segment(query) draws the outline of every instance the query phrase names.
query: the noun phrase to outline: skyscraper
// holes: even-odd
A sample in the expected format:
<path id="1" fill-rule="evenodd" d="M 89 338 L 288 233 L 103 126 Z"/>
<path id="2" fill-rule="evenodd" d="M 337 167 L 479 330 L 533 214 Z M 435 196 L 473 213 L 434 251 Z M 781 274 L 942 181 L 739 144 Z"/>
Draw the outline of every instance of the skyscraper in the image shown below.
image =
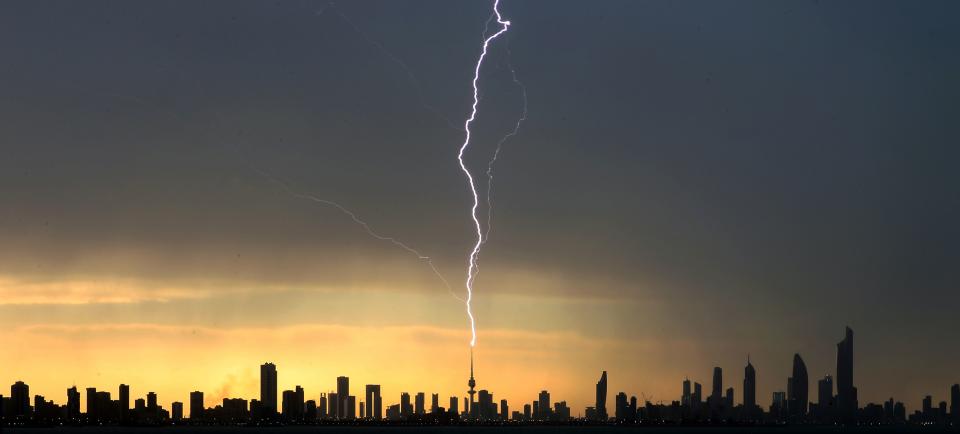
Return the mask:
<path id="1" fill-rule="evenodd" d="M 411 399 L 409 393 L 403 392 L 401 395 L 401 405 L 400 403 L 401 416 L 403 419 L 407 419 L 412 416 L 413 410 L 411 403 Z"/>
<path id="2" fill-rule="evenodd" d="M 67 419 L 70 421 L 75 421 L 79 420 L 80 416 L 80 394 L 76 386 L 67 389 Z"/>
<path id="3" fill-rule="evenodd" d="M 850 327 L 846 327 L 845 334 L 845 338 L 837 344 L 837 371 L 836 375 L 837 393 L 837 410 L 841 423 L 848 425 L 853 425 L 856 421 L 857 402 L 856 391 L 853 384 L 853 332 Z"/>
<path id="4" fill-rule="evenodd" d="M 956 427 L 960 427 L 960 384 L 954 384 L 951 388 L 951 398 L 950 411 L 954 426 Z"/>
<path id="5" fill-rule="evenodd" d="M 415 412 L 417 415 L 421 415 L 425 413 L 425 394 L 422 392 L 418 392 L 415 396 Z"/>
<path id="6" fill-rule="evenodd" d="M 88 387 L 86 390 L 86 410 L 87 418 L 91 420 L 96 420 L 99 418 L 96 406 L 98 400 L 96 396 L 97 392 L 96 388 Z"/>
<path id="7" fill-rule="evenodd" d="M 459 401 L 457 397 L 453 396 L 449 398 L 449 406 L 448 410 L 449 414 L 454 415 L 458 415 L 459 411 L 458 409 L 458 405 Z"/>
<path id="8" fill-rule="evenodd" d="M 756 406 L 756 372 L 750 361 L 749 355 L 746 362 L 748 362 L 744 369 L 743 394 L 743 419 L 747 421 L 754 421 L 757 415 Z"/>
<path id="9" fill-rule="evenodd" d="M 272 363 L 266 363 L 261 365 L 260 378 L 260 401 L 262 410 L 266 418 L 271 419 L 275 417 L 277 413 L 277 395 L 278 391 L 277 386 L 277 371 L 276 366 Z"/>
<path id="10" fill-rule="evenodd" d="M 126 424 L 129 420 L 129 411 L 130 407 L 129 392 L 129 385 L 124 384 L 120 384 L 119 389 L 118 397 L 119 415 L 121 424 Z"/>
<path id="11" fill-rule="evenodd" d="M 711 400 L 716 402 L 711 405 L 716 405 L 716 403 L 719 403 L 722 397 L 722 369 L 719 367 L 715 367 L 713 371 L 713 380 L 712 387 Z"/>
<path id="12" fill-rule="evenodd" d="M 183 402 L 172 402 L 172 419 L 176 422 L 180 422 L 183 418 Z"/>
<path id="13" fill-rule="evenodd" d="M 11 386 L 11 398 L 12 416 L 29 416 L 31 407 L 30 408 L 29 386 L 22 381 L 18 381 Z"/>
<path id="14" fill-rule="evenodd" d="M 685 378 L 682 384 L 681 405 L 689 406 L 691 399 L 691 383 L 689 379 Z"/>
<path id="15" fill-rule="evenodd" d="M 702 402 L 702 386 L 699 382 L 694 382 L 694 391 L 691 397 L 691 402 L 695 405 L 700 405 Z"/>
<path id="16" fill-rule="evenodd" d="M 538 420 L 549 420 L 551 415 L 550 396 L 549 392 L 546 390 L 544 390 L 539 393 L 538 398 L 538 408 L 540 414 L 536 416 Z"/>
<path id="17" fill-rule="evenodd" d="M 802 418 L 806 414 L 808 406 L 808 376 L 805 364 L 799 354 L 795 354 L 793 361 L 793 366 L 792 375 L 788 380 L 788 389 L 787 406 L 789 414 L 796 419 Z"/>
<path id="18" fill-rule="evenodd" d="M 337 376 L 337 387 L 338 407 L 337 414 L 339 418 L 348 418 L 350 412 L 348 407 L 350 394 L 349 391 L 349 378 L 345 376 Z"/>
<path id="19" fill-rule="evenodd" d="M 608 415 L 606 407 L 607 389 L 607 371 L 603 371 L 600 379 L 596 385 L 596 394 L 595 409 L 597 416 L 597 420 L 602 421 L 608 420 Z"/>
<path id="20" fill-rule="evenodd" d="M 190 418 L 192 422 L 196 423 L 202 421 L 204 413 L 204 397 L 203 392 L 199 391 L 192 391 L 189 396 L 190 400 L 189 402 Z"/>
<path id="21" fill-rule="evenodd" d="M 433 395 L 432 393 L 431 409 L 431 413 L 437 413 L 439 410 L 439 394 L 434 393 Z"/>
<path id="22" fill-rule="evenodd" d="M 365 417 L 369 419 L 378 420 L 382 419 L 382 402 L 380 392 L 380 385 L 367 384 L 365 389 L 366 411 Z"/>

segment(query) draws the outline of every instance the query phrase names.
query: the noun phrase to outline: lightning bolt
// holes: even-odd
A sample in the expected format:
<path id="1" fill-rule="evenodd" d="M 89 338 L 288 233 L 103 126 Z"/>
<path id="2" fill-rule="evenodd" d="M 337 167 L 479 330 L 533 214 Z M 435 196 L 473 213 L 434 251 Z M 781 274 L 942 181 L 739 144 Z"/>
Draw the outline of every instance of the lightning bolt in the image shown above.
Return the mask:
<path id="1" fill-rule="evenodd" d="M 361 227 L 369 236 L 379 240 L 388 242 L 414 255 L 420 260 L 426 263 L 445 286 L 450 294 L 461 302 L 466 302 L 455 293 L 447 280 L 439 270 L 431 257 L 422 254 L 418 251 L 393 237 L 385 236 L 378 233 L 371 228 L 369 224 L 364 221 L 354 212 L 336 202 L 324 199 L 305 193 L 300 192 L 292 188 L 286 183 L 274 177 L 267 173 L 255 168 L 250 168 L 254 171 L 269 181 L 278 185 L 287 193 L 294 197 L 333 207 L 350 218 L 355 223 Z"/>
<path id="2" fill-rule="evenodd" d="M 471 218 L 474 224 L 476 232 L 476 240 L 468 257 L 466 282 L 467 296 L 465 304 L 471 328 L 471 339 L 470 344 L 471 348 L 475 346 L 477 338 L 476 329 L 476 321 L 472 311 L 473 285 L 477 270 L 477 257 L 484 242 L 484 233 L 480 222 L 477 216 L 477 209 L 479 205 L 479 197 L 473 175 L 467 167 L 463 158 L 465 151 L 470 146 L 471 134 L 470 125 L 476 119 L 479 96 L 478 80 L 483 61 L 487 54 L 490 43 L 501 35 L 507 32 L 511 23 L 503 18 L 498 8 L 500 0 L 494 0 L 493 7 L 493 12 L 500 27 L 497 31 L 483 40 L 482 50 L 479 56 L 474 69 L 474 75 L 472 80 L 473 100 L 469 117 L 464 121 L 465 139 L 461 146 L 457 157 L 460 167 L 466 176 L 473 199 L 471 210 Z"/>
<path id="3" fill-rule="evenodd" d="M 518 134 L 522 123 L 526 120 L 528 112 L 528 103 L 526 87 L 517 77 L 517 73 L 510 60 L 509 38 L 507 40 L 506 48 L 507 52 L 507 66 L 510 71 L 513 82 L 520 88 L 523 102 L 521 115 L 518 119 L 513 129 L 499 140 L 497 144 L 493 155 L 488 164 L 487 171 L 487 183 L 486 200 L 488 208 L 487 211 L 487 222 L 486 231 L 484 237 L 484 244 L 488 241 L 492 226 L 493 204 L 492 200 L 493 168 L 505 142 Z"/>

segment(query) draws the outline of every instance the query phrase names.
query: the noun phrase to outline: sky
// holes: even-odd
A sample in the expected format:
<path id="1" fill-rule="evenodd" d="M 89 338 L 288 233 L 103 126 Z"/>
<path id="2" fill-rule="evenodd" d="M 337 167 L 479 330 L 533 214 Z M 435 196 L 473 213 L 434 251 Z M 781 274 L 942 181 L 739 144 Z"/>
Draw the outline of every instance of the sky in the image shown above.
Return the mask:
<path id="1" fill-rule="evenodd" d="M 957 378 L 960 268 L 959 76 L 960 4 L 948 1 L 501 1 L 510 32 L 493 43 L 480 75 L 481 101 L 465 163 L 481 179 L 497 144 L 521 115 L 525 104 L 510 67 L 526 88 L 528 116 L 516 136 L 506 141 L 494 168 L 492 229 L 480 257 L 473 305 L 477 317 L 476 382 L 518 410 L 543 388 L 581 414 L 603 369 L 610 372 L 610 402 L 618 391 L 655 401 L 678 400 L 685 376 L 709 387 L 713 366 L 720 366 L 739 403 L 747 354 L 757 370 L 759 404 L 768 406 L 772 392 L 785 389 L 795 352 L 805 359 L 812 382 L 836 371 L 836 347 L 847 324 L 855 330 L 855 380 L 861 403 L 893 397 L 916 409 L 925 394 L 943 401 Z M 466 396 L 470 332 L 463 303 L 466 260 L 475 237 L 469 211 L 472 200 L 456 159 L 472 98 L 470 83 L 492 4 L 487 1 L 99 1 L 87 2 L 14 0 L 0 3 L 0 363 L 0 385 L 23 379 L 33 392 L 62 403 L 70 385 L 114 391 L 129 383 L 136 398 L 156 390 L 163 406 L 201 390 L 209 407 L 228 397 L 258 398 L 259 364 L 277 363 L 281 391 L 302 384 L 310 400 L 335 387 L 335 376 L 348 375 L 357 395 L 366 383 L 382 384 L 385 406 L 398 402 L 401 391 Z M 290 191 L 340 203 L 384 236 L 394 237 L 432 259 L 451 289 L 411 252 L 369 236 L 337 208 L 294 196 Z"/>

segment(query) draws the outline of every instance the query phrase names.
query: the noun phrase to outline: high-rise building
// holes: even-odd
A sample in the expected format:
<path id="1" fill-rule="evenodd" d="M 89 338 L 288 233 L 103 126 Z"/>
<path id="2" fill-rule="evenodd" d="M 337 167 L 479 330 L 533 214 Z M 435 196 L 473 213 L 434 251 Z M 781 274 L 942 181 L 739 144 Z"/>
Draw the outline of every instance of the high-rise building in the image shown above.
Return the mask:
<path id="1" fill-rule="evenodd" d="M 340 414 L 341 404 L 340 398 L 337 392 L 329 392 L 327 395 L 328 403 L 329 407 L 328 412 L 329 418 L 334 419 L 339 419 L 345 416 Z"/>
<path id="2" fill-rule="evenodd" d="M 176 422 L 182 421 L 183 417 L 183 402 L 172 402 L 172 419 Z"/>
<path id="3" fill-rule="evenodd" d="M 88 387 L 86 390 L 86 409 L 87 419 L 92 420 L 97 420 L 99 416 L 96 408 L 97 400 L 96 396 L 97 392 L 96 388 Z"/>
<path id="4" fill-rule="evenodd" d="M 409 393 L 403 392 L 401 395 L 400 414 L 402 419 L 407 419 L 411 417 L 413 413 L 413 407 L 411 403 L 411 399 Z"/>
<path id="5" fill-rule="evenodd" d="M 525 403 L 523 412 L 524 418 L 524 420 L 528 421 L 532 419 L 532 408 L 530 404 L 526 404 Z"/>
<path id="6" fill-rule="evenodd" d="M 459 413 L 458 406 L 459 400 L 457 397 L 453 396 L 449 398 L 449 404 L 448 413 L 451 415 L 458 415 Z"/>
<path id="7" fill-rule="evenodd" d="M 710 398 L 714 401 L 719 403 L 722 396 L 722 369 L 719 367 L 715 367 L 713 371 L 713 375 L 712 392 Z"/>
<path id="8" fill-rule="evenodd" d="M 302 421 L 304 419 L 305 403 L 305 391 L 300 385 L 296 385 L 295 388 L 294 400 L 295 404 L 295 410 L 294 408 L 295 417 L 298 421 Z"/>
<path id="9" fill-rule="evenodd" d="M 438 413 L 439 411 L 439 394 L 434 393 L 432 394 L 431 409 L 430 413 Z"/>
<path id="10" fill-rule="evenodd" d="M 748 355 L 747 364 L 744 369 L 743 394 L 743 410 L 742 419 L 749 421 L 753 421 L 757 419 L 756 394 L 756 372 Z"/>
<path id="11" fill-rule="evenodd" d="M 837 393 L 837 412 L 841 423 L 848 425 L 852 425 L 856 423 L 856 414 L 858 405 L 857 401 L 856 390 L 853 384 L 853 332 L 850 327 L 846 327 L 845 334 L 845 338 L 837 344 L 837 371 L 836 375 Z"/>
<path id="12" fill-rule="evenodd" d="M 792 376 L 788 378 L 788 390 L 787 403 L 788 413 L 795 419 L 800 419 L 806 415 L 808 406 L 808 376 L 805 364 L 799 354 L 795 354 L 793 361 L 793 365 Z"/>
<path id="13" fill-rule="evenodd" d="M 734 388 L 730 387 L 726 389 L 724 398 L 723 403 L 723 408 L 729 412 L 734 406 Z"/>
<path id="14" fill-rule="evenodd" d="M 356 397 L 350 394 L 345 401 L 346 407 L 346 417 L 348 420 L 352 420 L 356 419 Z"/>
<path id="15" fill-rule="evenodd" d="M 129 395 L 129 385 L 124 384 L 120 384 L 119 387 L 118 396 L 119 416 L 121 424 L 129 423 L 130 396 Z"/>
<path id="16" fill-rule="evenodd" d="M 338 407 L 337 414 L 339 418 L 349 418 L 348 403 L 350 394 L 349 389 L 349 378 L 345 376 L 338 376 L 336 380 L 337 385 Z"/>
<path id="17" fill-rule="evenodd" d="M 600 379 L 596 385 L 596 392 L 595 409 L 597 417 L 597 420 L 602 421 L 608 420 L 608 415 L 606 407 L 607 387 L 607 371 L 603 371 Z"/>
<path id="18" fill-rule="evenodd" d="M 195 423 L 203 421 L 204 411 L 204 394 L 200 391 L 192 391 L 189 396 L 189 403 L 190 417 L 191 421 Z"/>
<path id="19" fill-rule="evenodd" d="M 326 393 L 321 393 L 321 395 L 318 404 L 318 419 L 324 420 L 328 418 L 328 399 Z"/>
<path id="20" fill-rule="evenodd" d="M 550 395 L 547 390 L 542 390 L 538 396 L 538 401 L 537 401 L 539 413 L 536 418 L 539 420 L 550 420 L 551 416 Z"/>
<path id="21" fill-rule="evenodd" d="M 72 422 L 78 421 L 80 417 L 80 394 L 76 386 L 67 389 L 67 419 Z"/>
<path id="22" fill-rule="evenodd" d="M 382 402 L 380 392 L 380 385 L 367 384 L 365 389 L 366 411 L 364 417 L 369 419 L 378 420 L 382 420 Z"/>
<path id="23" fill-rule="evenodd" d="M 691 399 L 691 383 L 689 379 L 685 378 L 682 384 L 681 405 L 689 406 Z"/>
<path id="24" fill-rule="evenodd" d="M 506 399 L 501 399 L 500 402 L 500 419 L 505 421 L 509 419 L 509 408 L 508 403 Z"/>
<path id="25" fill-rule="evenodd" d="M 615 418 L 619 423 L 625 422 L 628 418 L 627 416 L 629 412 L 629 402 L 626 393 L 620 391 L 615 397 Z"/>
<path id="26" fill-rule="evenodd" d="M 951 417 L 953 421 L 954 427 L 960 427 L 960 384 L 954 384 L 951 388 L 951 396 L 950 411 Z"/>
<path id="27" fill-rule="evenodd" d="M 11 403 L 12 415 L 16 417 L 19 416 L 25 417 L 30 415 L 31 405 L 30 407 L 29 389 L 28 385 L 21 381 L 18 381 L 11 386 Z"/>
<path id="28" fill-rule="evenodd" d="M 425 412 L 425 394 L 422 392 L 418 392 L 415 397 L 415 414 L 419 415 L 423 415 Z"/>
<path id="29" fill-rule="evenodd" d="M 277 404 L 278 393 L 277 382 L 277 371 L 276 366 L 272 363 L 266 363 L 261 365 L 260 376 L 260 403 L 263 414 L 266 419 L 271 419 L 275 418 L 278 409 Z"/>
<path id="30" fill-rule="evenodd" d="M 481 420 L 492 420 L 496 418 L 495 405 L 493 401 L 493 395 L 486 390 L 478 390 L 477 413 L 477 417 Z"/>
<path id="31" fill-rule="evenodd" d="M 702 396 L 702 386 L 699 382 L 694 382 L 694 391 L 691 397 L 691 402 L 696 405 L 700 405 L 703 401 Z"/>

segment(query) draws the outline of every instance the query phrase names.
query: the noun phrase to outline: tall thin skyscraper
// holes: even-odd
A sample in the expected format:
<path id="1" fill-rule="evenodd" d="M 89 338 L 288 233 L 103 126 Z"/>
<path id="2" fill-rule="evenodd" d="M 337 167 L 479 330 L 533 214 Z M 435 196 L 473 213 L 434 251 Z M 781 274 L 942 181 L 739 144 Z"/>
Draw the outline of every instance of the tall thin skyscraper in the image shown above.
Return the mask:
<path id="1" fill-rule="evenodd" d="M 960 384 L 954 384 L 951 388 L 951 403 L 950 408 L 951 416 L 953 420 L 955 427 L 960 427 Z"/>
<path id="2" fill-rule="evenodd" d="M 118 399 L 119 415 L 121 424 L 127 423 L 129 418 L 128 415 L 130 407 L 129 390 L 129 385 L 123 384 L 119 384 L 119 390 Z"/>
<path id="3" fill-rule="evenodd" d="M 691 402 L 698 405 L 702 403 L 702 386 L 699 382 L 694 382 L 694 391 L 691 397 Z"/>
<path id="4" fill-rule="evenodd" d="M 755 420 L 757 415 L 756 406 L 756 372 L 750 361 L 749 354 L 746 362 L 748 362 L 744 369 L 743 409 L 744 409 L 743 419 L 749 421 Z"/>
<path id="5" fill-rule="evenodd" d="M 719 367 L 715 367 L 713 371 L 713 378 L 711 398 L 715 403 L 719 403 L 722 398 L 722 369 Z"/>
<path id="6" fill-rule="evenodd" d="M 857 400 L 856 393 L 853 383 L 853 332 L 850 327 L 846 327 L 845 334 L 845 338 L 837 344 L 837 372 L 836 376 L 837 392 L 837 410 L 839 414 L 841 423 L 851 425 L 856 423 Z"/>
<path id="7" fill-rule="evenodd" d="M 608 421 L 608 415 L 606 406 L 607 392 L 607 371 L 603 371 L 600 379 L 596 385 L 596 394 L 595 409 L 598 421 Z"/>
<path id="8" fill-rule="evenodd" d="M 431 413 L 437 413 L 439 410 L 439 394 L 435 393 L 432 396 L 431 409 Z"/>
<path id="9" fill-rule="evenodd" d="M 689 379 L 685 378 L 682 384 L 682 390 L 681 405 L 689 406 L 691 399 L 691 383 Z"/>
<path id="10" fill-rule="evenodd" d="M 807 370 L 805 364 L 799 354 L 795 354 L 793 361 L 793 366 L 792 375 L 788 380 L 788 389 L 787 406 L 789 414 L 795 418 L 801 418 L 806 414 L 808 406 L 808 388 L 809 384 Z"/>
<path id="11" fill-rule="evenodd" d="M 350 398 L 349 387 L 349 378 L 345 376 L 338 376 L 337 381 L 338 415 L 341 418 L 348 418 L 350 412 L 348 407 Z"/>
<path id="12" fill-rule="evenodd" d="M 260 401 L 265 418 L 275 418 L 278 409 L 277 404 L 278 393 L 277 384 L 277 371 L 276 366 L 272 363 L 266 363 L 261 365 L 260 378 Z"/>

